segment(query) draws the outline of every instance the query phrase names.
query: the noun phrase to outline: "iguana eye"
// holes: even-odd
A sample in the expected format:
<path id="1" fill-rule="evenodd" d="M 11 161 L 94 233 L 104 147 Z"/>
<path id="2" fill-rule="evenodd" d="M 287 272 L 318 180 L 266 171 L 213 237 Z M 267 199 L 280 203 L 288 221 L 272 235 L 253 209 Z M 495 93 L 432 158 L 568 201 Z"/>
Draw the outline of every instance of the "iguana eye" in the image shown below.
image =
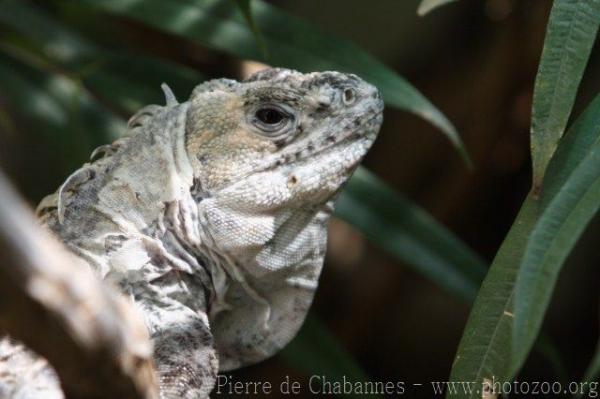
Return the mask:
<path id="1" fill-rule="evenodd" d="M 272 136 L 278 136 L 288 131 L 289 131 L 290 122 L 293 122 L 294 118 L 292 112 L 285 109 L 279 106 L 271 104 L 266 105 L 262 105 L 253 112 L 251 119 L 252 124 L 263 133 Z"/>
<path id="2" fill-rule="evenodd" d="M 257 119 L 261 121 L 261 122 L 265 124 L 272 125 L 280 123 L 285 117 L 283 113 L 276 109 L 272 108 L 264 108 L 257 110 L 256 115 Z"/>

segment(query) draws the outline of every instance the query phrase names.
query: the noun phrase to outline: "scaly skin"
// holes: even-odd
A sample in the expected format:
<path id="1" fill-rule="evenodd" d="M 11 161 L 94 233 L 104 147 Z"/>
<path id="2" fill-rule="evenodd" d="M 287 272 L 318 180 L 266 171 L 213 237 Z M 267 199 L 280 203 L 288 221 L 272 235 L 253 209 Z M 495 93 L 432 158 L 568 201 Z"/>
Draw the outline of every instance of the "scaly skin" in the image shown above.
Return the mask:
<path id="1" fill-rule="evenodd" d="M 167 106 L 146 106 L 131 119 L 127 135 L 111 145 L 100 148 L 101 155 L 71 175 L 56 193 L 44 199 L 37 210 L 41 221 L 76 254 L 85 259 L 101 278 L 117 285 L 140 308 L 153 339 L 162 398 L 206 398 L 214 385 L 216 373 L 257 362 L 274 354 L 293 338 L 304 320 L 316 289 L 326 247 L 327 223 L 333 209 L 333 201 L 375 139 L 381 123 L 383 105 L 377 90 L 353 75 L 330 72 L 305 74 L 283 69 L 271 69 L 260 72 L 243 82 L 221 79 L 197 85 L 188 101 L 179 104 L 167 89 Z"/>

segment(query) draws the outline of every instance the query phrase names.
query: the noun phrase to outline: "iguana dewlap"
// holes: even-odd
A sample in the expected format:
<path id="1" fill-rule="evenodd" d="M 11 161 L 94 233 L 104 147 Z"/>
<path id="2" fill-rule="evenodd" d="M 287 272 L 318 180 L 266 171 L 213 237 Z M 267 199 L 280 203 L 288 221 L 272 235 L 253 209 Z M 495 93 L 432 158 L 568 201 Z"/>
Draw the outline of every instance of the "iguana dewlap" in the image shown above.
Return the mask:
<path id="1" fill-rule="evenodd" d="M 209 81 L 196 87 L 188 101 L 179 104 L 167 89 L 167 105 L 145 107 L 130 120 L 126 136 L 94 152 L 92 161 L 71 175 L 56 193 L 44 199 L 37 210 L 41 221 L 73 252 L 87 261 L 102 278 L 117 285 L 141 310 L 153 340 L 162 397 L 195 398 L 208 396 L 218 372 L 254 363 L 274 354 L 291 340 L 303 322 L 317 286 L 326 247 L 327 223 L 333 211 L 333 200 L 374 141 L 382 121 L 383 103 L 377 90 L 354 75 L 331 72 L 303 74 L 291 70 L 271 69 L 257 73 L 244 82 L 222 79 Z"/>

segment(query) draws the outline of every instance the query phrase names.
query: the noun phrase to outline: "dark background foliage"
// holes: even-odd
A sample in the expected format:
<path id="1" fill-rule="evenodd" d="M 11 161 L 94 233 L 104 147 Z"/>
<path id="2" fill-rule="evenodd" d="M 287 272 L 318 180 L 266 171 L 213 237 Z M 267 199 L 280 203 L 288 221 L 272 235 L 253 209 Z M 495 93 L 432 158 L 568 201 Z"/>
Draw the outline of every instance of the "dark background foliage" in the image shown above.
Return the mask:
<path id="1" fill-rule="evenodd" d="M 391 186 L 419 204 L 490 263 L 510 227 L 530 185 L 529 132 L 533 85 L 541 52 L 551 0 L 506 0 L 462 1 L 442 8 L 421 19 L 415 13 L 419 1 L 306 0 L 295 2 L 270 2 L 328 32 L 349 40 L 369 52 L 401 74 L 435 104 L 457 128 L 476 167 L 471 172 L 445 138 L 430 124 L 408 113 L 387 107 L 382 132 L 364 165 Z M 0 20 L 0 150 L 0 165 L 33 205 L 57 187 L 75 167 L 85 161 L 93 148 L 116 137 L 122 128 L 117 119 L 107 118 L 104 112 L 125 118 L 141 105 L 114 97 L 110 90 L 85 89 L 86 79 L 96 79 L 97 88 L 130 83 L 111 81 L 113 69 L 142 88 L 144 97 L 163 102 L 159 86 L 164 79 L 162 68 L 181 68 L 178 81 L 167 81 L 182 100 L 200 80 L 216 77 L 240 78 L 257 66 L 124 17 L 110 16 L 68 1 L 26 2 L 48 12 L 98 47 L 112 51 L 108 57 L 88 57 L 82 65 L 68 56 L 76 47 L 57 48 L 67 61 L 57 66 L 28 55 L 37 50 L 17 33 L 11 21 Z M 337 219 L 331 225 L 328 255 L 313 311 L 372 380 L 423 383 L 447 380 L 470 307 L 466 303 L 372 244 L 346 222 Z M 522 380 L 577 381 L 588 365 L 598 338 L 599 253 L 597 246 L 599 221 L 597 217 L 572 253 L 562 273 L 544 327 L 545 334 L 518 378 Z M 303 359 L 301 346 L 262 363 L 232 373 L 234 380 L 280 382 L 287 374 L 306 385 L 314 359 Z M 574 116 L 590 101 L 600 82 L 598 50 L 593 52 L 584 78 Z M 51 122 L 29 120 L 22 107 L 40 108 Z M 47 93 L 59 93 L 67 112 L 55 111 Z M 432 397 L 428 389 L 413 388 L 408 397 Z M 161 60 L 160 68 L 143 62 L 147 58 Z M 42 31 L 41 26 L 31 23 L 28 29 Z M 117 54 L 136 58 L 119 61 Z M 313 343 L 326 346 L 326 342 L 317 338 Z M 109 67 L 107 75 L 95 73 Z"/>

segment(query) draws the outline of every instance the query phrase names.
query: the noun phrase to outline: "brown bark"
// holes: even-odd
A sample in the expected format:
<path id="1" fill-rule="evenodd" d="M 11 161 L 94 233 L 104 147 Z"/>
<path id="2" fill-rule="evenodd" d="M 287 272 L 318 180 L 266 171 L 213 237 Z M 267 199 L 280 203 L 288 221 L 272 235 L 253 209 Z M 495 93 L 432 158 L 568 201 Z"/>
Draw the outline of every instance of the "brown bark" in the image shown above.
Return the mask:
<path id="1" fill-rule="evenodd" d="M 49 361 L 59 376 L 66 398 L 158 398 L 157 387 L 151 359 L 151 346 L 146 328 L 125 298 L 96 278 L 87 265 L 70 253 L 46 231 L 37 224 L 33 216 L 0 171 L 0 329 L 22 342 Z"/>

